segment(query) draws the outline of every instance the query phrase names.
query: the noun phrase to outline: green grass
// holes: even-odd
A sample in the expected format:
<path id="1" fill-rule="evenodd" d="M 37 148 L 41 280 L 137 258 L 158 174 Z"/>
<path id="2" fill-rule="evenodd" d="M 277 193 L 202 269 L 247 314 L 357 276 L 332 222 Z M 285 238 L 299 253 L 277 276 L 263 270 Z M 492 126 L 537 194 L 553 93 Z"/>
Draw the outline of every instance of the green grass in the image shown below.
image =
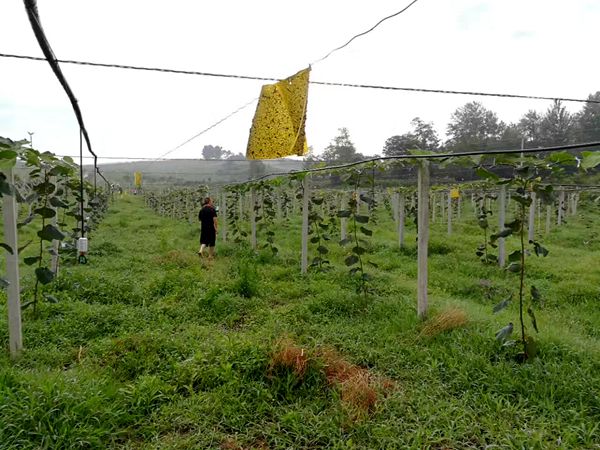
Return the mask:
<path id="1" fill-rule="evenodd" d="M 346 251 L 330 242 L 331 271 L 299 275 L 300 234 L 298 220 L 276 226 L 277 257 L 255 255 L 244 245 L 218 243 L 218 257 L 212 264 L 201 263 L 197 256 L 197 226 L 153 215 L 138 198 L 126 196 L 113 205 L 100 227 L 91 235 L 89 265 L 63 265 L 59 280 L 44 289 L 59 300 L 58 304 L 42 303 L 37 317 L 25 310 L 23 328 L 25 351 L 14 363 L 9 357 L 4 293 L 0 308 L 0 448 L 129 448 L 134 449 L 241 448 L 540 448 L 600 448 L 600 284 L 599 243 L 587 227 L 600 219 L 598 212 L 580 206 L 580 215 L 542 240 L 551 252 L 547 258 L 528 257 L 527 285 L 534 284 L 543 294 L 544 306 L 538 310 L 540 357 L 518 365 L 494 340 L 494 333 L 509 321 L 518 322 L 516 304 L 493 316 L 490 308 L 517 287 L 517 276 L 480 263 L 473 253 L 482 236 L 468 211 L 447 238 L 444 223 L 432 224 L 429 267 L 431 315 L 450 307 L 463 309 L 469 318 L 469 325 L 426 339 L 418 337 L 421 326 L 416 316 L 416 262 L 413 225 L 407 227 L 407 249 L 397 249 L 394 227 L 382 207 L 368 257 L 380 267 L 371 269 L 373 294 L 366 299 L 356 294 L 342 261 Z M 333 347 L 350 362 L 396 382 L 397 389 L 382 395 L 372 411 L 357 418 L 343 402 L 340 387 L 326 382 L 317 354 L 323 347 Z M 309 372 L 302 378 L 287 370 L 272 372 L 270 360 L 278 342 L 287 336 L 311 355 Z M 24 269 L 24 296 L 29 294 L 33 277 L 30 269 Z"/>

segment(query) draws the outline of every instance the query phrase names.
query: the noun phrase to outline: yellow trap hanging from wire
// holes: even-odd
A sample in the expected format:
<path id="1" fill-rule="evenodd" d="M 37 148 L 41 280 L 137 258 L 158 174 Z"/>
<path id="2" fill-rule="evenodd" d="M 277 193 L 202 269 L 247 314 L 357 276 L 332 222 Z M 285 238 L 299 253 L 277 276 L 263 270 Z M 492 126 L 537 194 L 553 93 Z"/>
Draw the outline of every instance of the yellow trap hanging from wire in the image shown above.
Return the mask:
<path id="1" fill-rule="evenodd" d="M 246 155 L 246 159 L 271 159 L 294 155 L 301 156 L 308 152 L 305 130 L 306 114 L 310 67 L 286 79 L 273 84 L 263 85 L 250 132 Z"/>

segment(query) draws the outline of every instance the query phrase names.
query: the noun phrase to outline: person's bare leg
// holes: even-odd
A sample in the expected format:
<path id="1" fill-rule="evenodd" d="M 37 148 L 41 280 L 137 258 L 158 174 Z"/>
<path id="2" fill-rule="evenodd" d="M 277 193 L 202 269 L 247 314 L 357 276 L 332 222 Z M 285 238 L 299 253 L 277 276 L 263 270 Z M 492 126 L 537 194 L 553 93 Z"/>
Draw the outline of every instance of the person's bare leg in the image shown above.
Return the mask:
<path id="1" fill-rule="evenodd" d="M 215 248 L 213 245 L 212 247 L 208 247 L 209 254 L 209 258 L 214 258 L 215 254 Z"/>
<path id="2" fill-rule="evenodd" d="M 205 244 L 201 244 L 200 248 L 198 253 L 200 257 L 204 256 L 204 250 L 206 246 Z"/>

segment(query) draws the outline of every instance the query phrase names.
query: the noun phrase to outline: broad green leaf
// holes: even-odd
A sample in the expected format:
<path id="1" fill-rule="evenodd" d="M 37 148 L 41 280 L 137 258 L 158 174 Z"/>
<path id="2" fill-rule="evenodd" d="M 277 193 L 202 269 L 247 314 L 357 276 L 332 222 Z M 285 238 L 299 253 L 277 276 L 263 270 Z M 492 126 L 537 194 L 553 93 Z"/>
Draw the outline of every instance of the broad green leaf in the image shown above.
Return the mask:
<path id="1" fill-rule="evenodd" d="M 360 215 L 356 215 L 355 218 L 356 222 L 361 223 L 367 223 L 369 222 L 369 218 L 368 216 Z"/>
<path id="2" fill-rule="evenodd" d="M 342 218 L 347 218 L 351 216 L 351 211 L 349 210 L 341 210 L 337 212 L 337 217 Z"/>
<path id="3" fill-rule="evenodd" d="M 68 209 L 69 205 L 61 200 L 57 197 L 52 197 L 49 202 L 52 206 L 66 209 L 67 207 Z"/>
<path id="4" fill-rule="evenodd" d="M 0 277 L 0 289 L 4 289 L 8 287 L 10 285 L 9 281 L 4 278 Z"/>
<path id="5" fill-rule="evenodd" d="M 38 281 L 43 284 L 47 284 L 51 282 L 52 281 L 54 277 L 54 273 L 47 268 L 45 267 L 39 267 L 35 269 L 35 273 Z"/>
<path id="6" fill-rule="evenodd" d="M 322 246 L 317 247 L 318 254 L 323 254 L 323 255 L 328 253 L 329 251 L 326 247 Z"/>
<path id="7" fill-rule="evenodd" d="M 369 229 L 362 226 L 360 227 L 360 231 L 364 234 L 368 236 L 372 236 L 373 233 L 372 230 Z"/>
<path id="8" fill-rule="evenodd" d="M 358 246 L 356 246 L 352 248 L 352 252 L 357 255 L 362 255 L 366 252 L 365 248 Z"/>
<path id="9" fill-rule="evenodd" d="M 0 243 L 0 247 L 5 249 L 8 253 L 13 254 L 14 254 L 14 252 L 13 250 L 8 244 L 4 243 Z"/>
<path id="10" fill-rule="evenodd" d="M 493 313 L 495 314 L 501 311 L 510 305 L 512 297 L 512 294 L 511 296 L 504 300 L 503 300 L 495 305 L 493 308 Z"/>
<path id="11" fill-rule="evenodd" d="M 37 232 L 37 235 L 43 240 L 49 241 L 56 240 L 62 240 L 66 237 L 62 232 L 52 225 L 48 224 L 49 225 L 45 225 L 43 229 Z"/>
<path id="12" fill-rule="evenodd" d="M 497 181 L 501 178 L 499 176 L 485 168 L 481 166 L 479 166 L 475 171 L 478 176 L 493 182 Z"/>
<path id="13" fill-rule="evenodd" d="M 595 167 L 600 164 L 600 151 L 593 151 L 595 152 L 587 151 L 582 152 L 582 156 L 581 169 L 587 170 Z"/>
<path id="14" fill-rule="evenodd" d="M 528 307 L 527 312 L 531 320 L 533 328 L 534 328 L 536 332 L 540 332 L 538 330 L 536 318 L 533 309 L 530 307 Z"/>
<path id="15" fill-rule="evenodd" d="M 28 257 L 24 258 L 24 263 L 29 266 L 33 265 L 37 263 L 41 260 L 41 257 L 39 256 L 35 256 L 31 257 Z"/>
<path id="16" fill-rule="evenodd" d="M 558 164 L 568 165 L 572 165 L 577 163 L 575 156 L 570 153 L 566 151 L 561 151 L 563 152 L 558 152 L 552 153 L 548 156 L 547 161 Z"/>
<path id="17" fill-rule="evenodd" d="M 513 232 L 513 230 L 509 228 L 505 228 L 499 232 L 491 235 L 490 238 L 492 240 L 496 240 L 500 238 L 504 238 L 510 236 Z"/>
<path id="18" fill-rule="evenodd" d="M 39 215 L 44 218 L 51 218 L 55 216 L 56 212 L 51 208 L 46 207 L 42 207 L 34 210 L 34 213 Z"/>
<path id="19" fill-rule="evenodd" d="M 538 352 L 538 347 L 536 342 L 530 335 L 526 336 L 525 341 L 526 353 L 528 358 L 535 358 Z"/>
<path id="20" fill-rule="evenodd" d="M 513 262 L 520 262 L 521 260 L 521 256 L 522 254 L 520 250 L 516 250 L 514 251 L 508 255 L 508 261 L 512 263 Z"/>
<path id="21" fill-rule="evenodd" d="M 541 299 L 541 295 L 539 291 L 536 287 L 532 285 L 531 288 L 531 295 L 532 299 L 536 301 L 540 301 Z"/>
<path id="22" fill-rule="evenodd" d="M 520 272 L 521 268 L 521 264 L 517 262 L 512 262 L 507 268 L 507 270 L 511 272 L 516 273 Z"/>
<path id="23" fill-rule="evenodd" d="M 54 304 L 58 303 L 58 299 L 54 296 L 49 294 L 44 294 L 44 298 L 50 303 L 54 303 Z"/>
<path id="24" fill-rule="evenodd" d="M 352 254 L 345 258 L 345 265 L 347 266 L 351 266 L 357 263 L 359 260 L 358 256 L 357 256 L 354 254 Z"/>

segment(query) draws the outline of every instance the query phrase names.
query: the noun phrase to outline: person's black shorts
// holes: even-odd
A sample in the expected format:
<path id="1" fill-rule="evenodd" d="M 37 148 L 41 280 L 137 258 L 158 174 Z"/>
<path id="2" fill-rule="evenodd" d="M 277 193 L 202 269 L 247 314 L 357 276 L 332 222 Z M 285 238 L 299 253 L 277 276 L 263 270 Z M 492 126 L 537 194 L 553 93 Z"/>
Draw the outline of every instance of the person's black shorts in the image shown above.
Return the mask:
<path id="1" fill-rule="evenodd" d="M 214 247 L 216 242 L 216 233 L 214 232 L 208 232 L 202 231 L 200 237 L 200 244 L 203 244 L 209 247 Z"/>

